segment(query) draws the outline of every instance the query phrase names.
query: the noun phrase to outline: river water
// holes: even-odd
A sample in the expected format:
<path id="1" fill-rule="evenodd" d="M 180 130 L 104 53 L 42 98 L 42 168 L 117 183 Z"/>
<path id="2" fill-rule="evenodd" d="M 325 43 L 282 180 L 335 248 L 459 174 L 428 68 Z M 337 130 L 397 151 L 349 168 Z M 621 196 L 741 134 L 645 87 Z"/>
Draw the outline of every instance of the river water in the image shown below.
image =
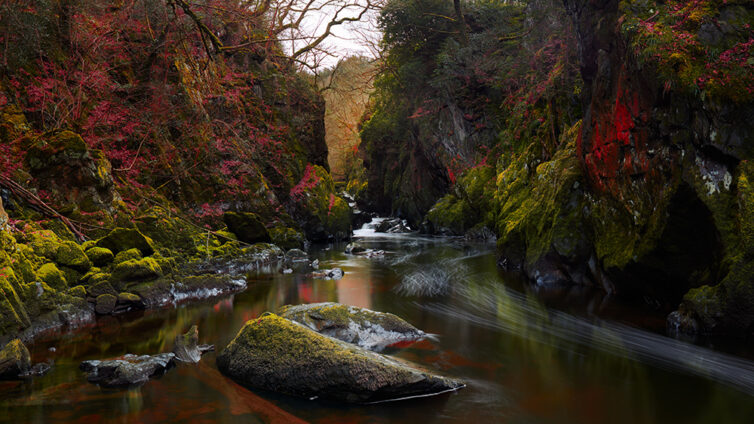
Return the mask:
<path id="1" fill-rule="evenodd" d="M 664 313 L 617 303 L 599 294 L 578 290 L 536 293 L 500 272 L 495 265 L 493 246 L 410 235 L 378 235 L 364 228 L 355 233 L 365 247 L 386 251 L 383 257 L 370 258 L 345 255 L 341 244 L 311 248 L 311 258 L 320 260 L 321 268 L 341 267 L 346 275 L 338 281 L 313 280 L 302 274 L 284 274 L 275 268 L 247 275 L 248 289 L 235 295 L 177 307 L 99 319 L 98 324 L 63 334 L 49 334 L 28 345 L 35 361 L 55 360 L 54 369 L 46 376 L 29 381 L 0 383 L 0 421 L 19 423 L 68 422 L 105 422 L 382 423 L 667 423 L 677 422 L 754 423 L 754 363 L 745 350 L 735 355 L 663 337 Z M 213 343 L 220 349 L 234 337 L 244 322 L 283 305 L 332 301 L 398 314 L 433 337 L 389 352 L 432 371 L 465 380 L 467 387 L 454 393 L 428 398 L 366 406 L 348 406 L 299 399 L 243 388 L 217 372 L 214 353 L 206 354 L 198 365 L 180 365 L 142 387 L 124 390 L 103 389 L 88 383 L 77 367 L 82 360 L 115 357 L 126 353 L 151 354 L 170 351 L 175 336 L 198 324 L 201 343 Z"/>

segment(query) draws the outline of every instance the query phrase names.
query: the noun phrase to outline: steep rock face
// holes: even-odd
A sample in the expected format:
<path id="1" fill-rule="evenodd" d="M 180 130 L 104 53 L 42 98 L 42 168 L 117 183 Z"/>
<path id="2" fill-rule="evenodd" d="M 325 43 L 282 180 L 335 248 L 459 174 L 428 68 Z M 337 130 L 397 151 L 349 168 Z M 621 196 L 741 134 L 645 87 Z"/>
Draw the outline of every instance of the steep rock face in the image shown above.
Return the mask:
<path id="1" fill-rule="evenodd" d="M 686 51 L 671 43 L 668 61 L 659 52 L 648 58 L 641 56 L 653 45 L 640 43 L 644 38 L 658 36 L 655 25 L 677 36 L 689 34 L 704 51 L 715 51 L 704 30 L 715 19 L 735 29 L 717 34 L 718 49 L 738 49 L 751 35 L 746 26 L 751 19 L 751 3 L 723 5 L 707 1 L 700 10 L 696 5 L 606 1 L 564 1 L 577 29 L 582 76 L 584 81 L 584 116 L 576 153 L 582 165 L 592 205 L 589 220 L 595 253 L 602 269 L 618 292 L 650 293 L 670 300 L 691 288 L 705 286 L 686 295 L 681 312 L 701 320 L 701 331 L 744 333 L 754 323 L 751 275 L 742 270 L 751 267 L 751 239 L 746 233 L 745 217 L 750 214 L 746 191 L 747 161 L 752 155 L 754 105 L 749 97 L 731 97 L 700 78 L 685 86 L 687 75 L 696 73 L 694 57 L 683 57 Z M 660 16 L 649 19 L 651 7 Z M 725 16 L 743 16 L 738 22 Z M 749 89 L 744 76 L 742 89 Z M 655 18 L 661 22 L 646 24 Z"/>

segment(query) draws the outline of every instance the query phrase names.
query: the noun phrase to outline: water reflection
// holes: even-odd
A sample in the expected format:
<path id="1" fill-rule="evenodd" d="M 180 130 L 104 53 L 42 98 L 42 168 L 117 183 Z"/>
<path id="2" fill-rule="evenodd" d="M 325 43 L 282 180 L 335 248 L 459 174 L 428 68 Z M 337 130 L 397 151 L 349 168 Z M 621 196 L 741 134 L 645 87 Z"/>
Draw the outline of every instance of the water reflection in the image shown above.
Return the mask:
<path id="1" fill-rule="evenodd" d="M 346 276 L 338 281 L 314 280 L 300 274 L 282 274 L 278 268 L 247 275 L 248 290 L 230 297 L 176 308 L 101 319 L 96 326 L 35 341 L 30 347 L 35 361 L 54 359 L 57 365 L 49 375 L 26 382 L 0 383 L 0 421 L 5 422 L 240 422 L 277 423 L 309 421 L 326 423 L 505 422 L 622 423 L 709 422 L 754 422 L 754 369 L 750 361 L 673 340 L 617 322 L 626 320 L 627 310 L 600 296 L 585 296 L 573 291 L 558 296 L 570 302 L 559 310 L 552 307 L 555 298 L 543 302 L 541 294 L 515 290 L 504 284 L 489 248 L 452 241 L 396 235 L 380 238 L 364 233 L 366 247 L 387 251 L 385 257 L 372 259 L 345 255 L 341 245 L 312 252 L 323 268 L 342 267 Z M 78 367 L 79 361 L 117 356 L 125 353 L 152 354 L 171 350 L 174 337 L 197 323 L 201 342 L 226 346 L 244 322 L 284 304 L 333 301 L 395 313 L 436 336 L 390 352 L 430 370 L 464 379 L 469 387 L 454 394 L 388 405 L 348 406 L 314 402 L 248 390 L 223 377 L 214 366 L 215 354 L 207 354 L 199 365 L 182 365 L 140 388 L 131 390 L 102 390 L 86 382 Z M 632 316 L 652 316 L 643 312 Z"/>

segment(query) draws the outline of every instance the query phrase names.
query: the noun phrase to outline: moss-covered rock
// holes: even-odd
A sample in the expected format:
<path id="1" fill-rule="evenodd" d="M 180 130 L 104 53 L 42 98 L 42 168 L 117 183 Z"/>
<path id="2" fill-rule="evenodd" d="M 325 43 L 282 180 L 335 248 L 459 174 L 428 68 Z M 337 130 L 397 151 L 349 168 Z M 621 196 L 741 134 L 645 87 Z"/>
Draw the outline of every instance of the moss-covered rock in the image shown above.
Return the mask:
<path id="1" fill-rule="evenodd" d="M 248 212 L 226 212 L 223 216 L 223 220 L 228 227 L 229 231 L 233 232 L 238 238 L 238 239 L 247 243 L 270 242 L 271 240 L 270 235 L 264 225 L 261 223 L 259 218 L 256 214 Z"/>
<path id="2" fill-rule="evenodd" d="M 0 334 L 6 334 L 13 333 L 30 325 L 30 318 L 19 294 L 20 288 L 20 284 L 12 270 L 8 267 L 0 269 Z"/>
<path id="3" fill-rule="evenodd" d="M 156 279 L 162 276 L 161 268 L 155 260 L 151 258 L 144 258 L 142 259 L 134 259 L 123 262 L 115 266 L 112 275 L 111 280 L 114 285 L 121 288 L 125 282 L 138 281 L 147 281 Z"/>
<path id="4" fill-rule="evenodd" d="M 305 174 L 299 184 L 291 190 L 291 197 L 296 206 L 296 216 L 308 239 L 316 241 L 330 238 L 343 239 L 350 235 L 351 227 L 351 208 L 345 200 L 336 194 L 335 185 L 328 171 L 322 167 L 317 165 L 307 167 Z"/>
<path id="5" fill-rule="evenodd" d="M 417 340 L 424 337 L 425 333 L 415 327 L 399 317 L 389 313 L 378 312 L 363 308 L 329 302 L 321 303 L 283 306 L 278 312 L 278 316 L 295 321 L 319 333 L 372 350 L 379 351 L 392 344 L 400 342 Z"/>
<path id="6" fill-rule="evenodd" d="M 116 228 L 107 235 L 97 241 L 97 247 L 107 248 L 116 254 L 130 249 L 138 249 L 142 255 L 147 256 L 152 255 L 155 250 L 152 240 L 142 234 L 139 230 L 131 228 Z"/>
<path id="7" fill-rule="evenodd" d="M 459 178 L 452 192 L 441 198 L 429 211 L 422 226 L 423 231 L 434 234 L 451 235 L 461 236 L 473 227 L 479 225 L 487 225 L 494 228 L 495 220 L 495 209 L 492 205 L 496 190 L 495 181 L 495 169 L 491 166 L 483 165 L 469 170 Z"/>
<path id="8" fill-rule="evenodd" d="M 247 386 L 308 398 L 314 397 L 349 402 L 369 402 L 435 394 L 460 388 L 464 385 L 457 381 L 420 371 L 390 358 L 317 333 L 303 326 L 273 314 L 267 314 L 258 319 L 247 322 L 234 339 L 217 357 L 217 365 L 222 373 Z"/>
<path id="9" fill-rule="evenodd" d="M 118 293 L 113 287 L 108 280 L 103 280 L 105 281 L 100 281 L 93 284 L 88 287 L 87 290 L 88 295 L 93 298 L 96 298 L 104 294 L 117 295 Z"/>
<path id="10" fill-rule="evenodd" d="M 92 264 L 88 257 L 77 243 L 70 241 L 63 241 L 57 249 L 56 258 L 56 262 L 60 265 L 66 266 L 81 272 L 86 272 L 91 268 Z"/>
<path id="11" fill-rule="evenodd" d="M 114 311 L 117 304 L 118 298 L 111 294 L 102 294 L 96 298 L 95 308 L 95 312 L 99 314 L 104 315 L 110 314 Z"/>
<path id="12" fill-rule="evenodd" d="M 131 260 L 137 260 L 142 259 L 142 255 L 139 249 L 134 248 L 119 252 L 113 259 L 113 265 L 117 265 L 124 262 Z"/>
<path id="13" fill-rule="evenodd" d="M 0 380 L 17 379 L 20 375 L 29 371 L 31 367 L 31 359 L 29 351 L 19 339 L 15 339 L 8 343 L 0 352 Z"/>
<path id="14" fill-rule="evenodd" d="M 93 264 L 95 266 L 101 267 L 113 261 L 114 257 L 113 252 L 107 248 L 92 246 L 85 251 L 86 255 Z"/>
<path id="15" fill-rule="evenodd" d="M 305 238 L 303 234 L 292 228 L 286 227 L 278 226 L 270 229 L 269 233 L 273 244 L 286 250 L 293 249 L 300 249 L 304 247 Z"/>
<path id="16" fill-rule="evenodd" d="M 87 295 L 87 291 L 85 287 L 81 285 L 80 285 L 73 287 L 68 290 L 68 294 L 72 296 L 73 297 L 85 299 Z"/>
<path id="17" fill-rule="evenodd" d="M 59 290 L 64 290 L 68 289 L 68 284 L 64 275 L 54 263 L 46 263 L 39 268 L 36 273 L 39 280 L 44 282 L 54 289 Z"/>

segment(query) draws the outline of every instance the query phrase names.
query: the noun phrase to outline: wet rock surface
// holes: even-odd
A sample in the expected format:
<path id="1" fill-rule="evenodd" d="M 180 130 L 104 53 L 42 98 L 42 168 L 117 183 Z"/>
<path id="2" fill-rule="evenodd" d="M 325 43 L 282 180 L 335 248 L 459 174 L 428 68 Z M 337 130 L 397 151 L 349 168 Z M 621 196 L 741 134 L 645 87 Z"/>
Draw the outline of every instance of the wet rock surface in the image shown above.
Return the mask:
<path id="1" fill-rule="evenodd" d="M 465 385 L 459 381 L 415 369 L 407 364 L 336 339 L 317 333 L 302 325 L 273 314 L 268 314 L 258 319 L 248 321 L 235 338 L 218 356 L 217 363 L 221 372 L 240 383 L 252 387 L 308 398 L 320 398 L 355 403 L 368 403 L 431 395 L 459 389 Z"/>
<path id="2" fill-rule="evenodd" d="M 337 303 L 327 302 L 323 303 L 284 306 L 277 312 L 280 316 L 299 323 L 319 333 L 375 351 L 380 351 L 389 345 L 404 341 L 410 341 L 422 339 L 426 334 L 396 315 Z"/>
<path id="3" fill-rule="evenodd" d="M 31 368 L 31 360 L 29 351 L 19 339 L 15 339 L 7 344 L 0 352 L 0 380 L 16 379 L 23 374 L 28 373 Z"/>
<path id="4" fill-rule="evenodd" d="M 379 223 L 375 229 L 375 232 L 382 233 L 407 233 L 413 231 L 408 225 L 407 221 L 399 218 L 389 218 L 391 219 L 386 219 Z"/>
<path id="5" fill-rule="evenodd" d="M 338 280 L 343 278 L 344 274 L 343 270 L 339 268 L 332 268 L 334 269 L 316 270 L 308 275 L 312 278 L 318 279 L 333 280 Z"/>
<path id="6" fill-rule="evenodd" d="M 87 379 L 90 383 L 97 384 L 103 387 L 121 387 L 136 386 L 144 384 L 151 378 L 161 375 L 174 365 L 175 353 L 164 353 L 156 355 L 144 355 L 140 356 L 129 354 L 122 357 L 108 360 L 95 360 L 83 361 L 80 365 L 80 369 L 88 374 Z"/>

